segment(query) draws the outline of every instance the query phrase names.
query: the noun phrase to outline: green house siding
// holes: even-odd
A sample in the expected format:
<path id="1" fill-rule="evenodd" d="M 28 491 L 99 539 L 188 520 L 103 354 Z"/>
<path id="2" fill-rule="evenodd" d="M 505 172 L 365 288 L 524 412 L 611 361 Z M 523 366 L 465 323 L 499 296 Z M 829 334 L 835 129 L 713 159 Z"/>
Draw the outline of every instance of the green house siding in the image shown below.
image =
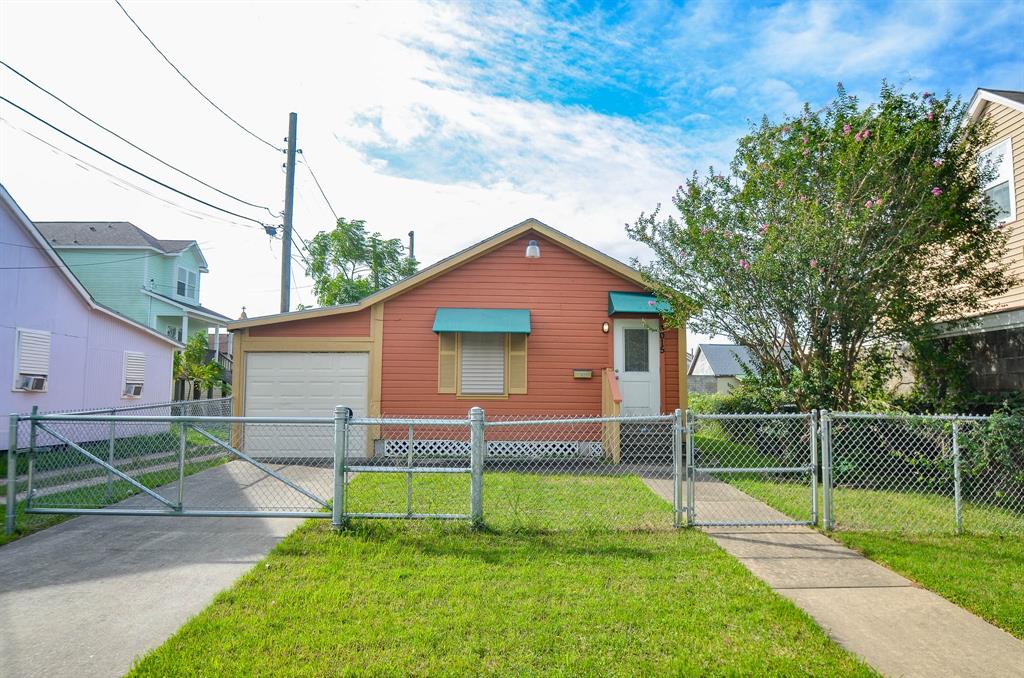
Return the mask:
<path id="1" fill-rule="evenodd" d="M 151 251 L 141 250 L 91 250 L 70 248 L 59 250 L 60 256 L 97 301 L 140 323 L 150 325 L 149 303 L 140 290 L 147 277 L 147 269 L 154 261 L 165 257 Z"/>
<path id="2" fill-rule="evenodd" d="M 145 249 L 86 248 L 58 247 L 59 254 L 97 301 L 134 320 L 165 334 L 170 326 L 181 330 L 186 311 L 174 304 L 151 295 L 145 290 L 190 304 L 199 304 L 201 284 L 201 256 L 194 245 L 177 255 L 168 255 Z M 193 299 L 178 294 L 177 281 L 179 266 L 196 272 L 196 293 Z M 210 321 L 191 317 L 188 322 L 188 335 L 199 331 L 205 332 L 215 326 Z"/>

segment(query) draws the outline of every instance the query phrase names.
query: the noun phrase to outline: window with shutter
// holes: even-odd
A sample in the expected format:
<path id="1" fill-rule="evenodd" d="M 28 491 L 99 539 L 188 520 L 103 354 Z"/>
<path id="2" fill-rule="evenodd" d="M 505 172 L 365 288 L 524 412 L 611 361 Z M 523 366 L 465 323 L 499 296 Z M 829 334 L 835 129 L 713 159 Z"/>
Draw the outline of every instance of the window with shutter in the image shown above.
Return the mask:
<path id="1" fill-rule="evenodd" d="M 460 394 L 473 395 L 505 395 L 505 363 L 506 335 L 495 333 L 462 333 L 460 337 Z"/>
<path id="2" fill-rule="evenodd" d="M 142 395 L 145 378 L 145 354 L 137 352 L 125 351 L 123 364 L 124 382 L 123 397 L 139 397 Z"/>
<path id="3" fill-rule="evenodd" d="M 439 347 L 438 370 L 438 393 L 456 393 L 457 387 L 458 363 L 458 335 L 454 333 L 438 333 Z"/>
<path id="4" fill-rule="evenodd" d="M 13 386 L 14 390 L 37 391 L 45 391 L 50 369 L 51 332 L 18 328 L 16 332 L 15 377 Z"/>

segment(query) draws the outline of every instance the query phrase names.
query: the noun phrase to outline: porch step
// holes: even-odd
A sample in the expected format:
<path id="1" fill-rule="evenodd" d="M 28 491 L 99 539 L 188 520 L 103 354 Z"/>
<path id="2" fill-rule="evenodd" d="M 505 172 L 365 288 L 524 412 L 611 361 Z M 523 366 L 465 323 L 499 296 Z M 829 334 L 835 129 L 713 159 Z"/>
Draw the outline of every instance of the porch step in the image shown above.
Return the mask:
<path id="1" fill-rule="evenodd" d="M 671 424 L 623 423 L 620 428 L 620 450 L 622 458 L 627 460 L 666 459 L 671 459 L 673 438 Z"/>

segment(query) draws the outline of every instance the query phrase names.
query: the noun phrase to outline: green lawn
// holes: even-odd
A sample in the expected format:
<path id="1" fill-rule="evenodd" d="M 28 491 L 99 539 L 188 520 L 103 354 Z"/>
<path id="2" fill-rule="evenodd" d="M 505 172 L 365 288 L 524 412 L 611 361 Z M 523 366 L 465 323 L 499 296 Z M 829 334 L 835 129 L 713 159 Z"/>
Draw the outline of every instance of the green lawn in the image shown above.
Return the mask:
<path id="1" fill-rule="evenodd" d="M 1024 539 L 1018 536 L 977 535 L 945 536 L 915 536 L 853 532 L 835 532 L 830 535 L 844 544 L 885 565 L 1024 640 Z"/>
<path id="2" fill-rule="evenodd" d="M 466 523 L 357 521 L 345 532 L 333 533 L 325 520 L 309 520 L 236 584 L 135 667 L 135 676 L 385 675 L 462 674 L 519 675 L 871 675 L 871 670 L 833 643 L 805 614 L 757 580 L 702 533 L 643 526 L 670 524 L 670 509 L 635 477 L 569 478 L 558 476 L 488 474 L 485 490 L 486 529 L 474 531 Z M 404 508 L 404 478 L 361 475 L 350 484 L 349 510 Z M 440 509 L 465 511 L 468 506 L 468 483 L 464 477 L 430 476 L 414 486 L 414 510 Z M 569 530 L 556 518 L 570 506 Z M 611 506 L 623 507 L 607 514 L 600 509 Z M 383 507 L 378 503 L 388 496 L 393 503 Z"/>

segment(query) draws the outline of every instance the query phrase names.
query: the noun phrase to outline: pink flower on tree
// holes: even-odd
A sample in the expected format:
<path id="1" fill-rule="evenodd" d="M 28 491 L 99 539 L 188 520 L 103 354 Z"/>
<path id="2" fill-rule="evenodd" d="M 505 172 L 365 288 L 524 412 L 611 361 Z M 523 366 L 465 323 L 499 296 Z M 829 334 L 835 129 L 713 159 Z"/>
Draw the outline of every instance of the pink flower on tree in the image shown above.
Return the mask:
<path id="1" fill-rule="evenodd" d="M 922 98 L 925 99 L 929 99 L 932 95 L 932 93 L 927 91 L 925 91 L 924 93 L 923 91 Z"/>
<path id="2" fill-rule="evenodd" d="M 769 225 L 767 224 L 762 224 L 759 229 L 758 231 L 760 235 L 765 235 L 769 229 Z"/>
<path id="3" fill-rule="evenodd" d="M 750 263 L 744 259 L 741 258 L 739 261 L 739 265 L 745 270 L 749 270 L 750 266 Z"/>
<path id="4" fill-rule="evenodd" d="M 852 130 L 852 126 L 848 123 L 843 125 L 843 133 L 844 135 L 848 135 L 850 134 Z"/>
<path id="5" fill-rule="evenodd" d="M 935 168 L 939 168 L 944 164 L 944 160 L 940 158 L 933 161 L 933 165 Z"/>
<path id="6" fill-rule="evenodd" d="M 784 186 L 785 185 L 783 179 L 782 181 L 781 179 L 777 181 L 776 184 L 779 189 L 782 189 Z"/>
<path id="7" fill-rule="evenodd" d="M 929 121 L 932 121 L 934 118 L 934 113 L 930 111 L 929 111 L 926 116 Z"/>
<path id="8" fill-rule="evenodd" d="M 810 266 L 812 269 L 816 269 L 818 265 L 818 263 L 817 259 L 811 259 L 810 262 Z"/>
<path id="9" fill-rule="evenodd" d="M 865 202 L 865 208 L 871 208 L 873 205 L 873 201 L 870 199 Z"/>
<path id="10" fill-rule="evenodd" d="M 936 197 L 941 195 L 943 194 L 943 190 L 941 188 L 937 187 L 933 187 L 931 190 L 931 194 Z"/>

